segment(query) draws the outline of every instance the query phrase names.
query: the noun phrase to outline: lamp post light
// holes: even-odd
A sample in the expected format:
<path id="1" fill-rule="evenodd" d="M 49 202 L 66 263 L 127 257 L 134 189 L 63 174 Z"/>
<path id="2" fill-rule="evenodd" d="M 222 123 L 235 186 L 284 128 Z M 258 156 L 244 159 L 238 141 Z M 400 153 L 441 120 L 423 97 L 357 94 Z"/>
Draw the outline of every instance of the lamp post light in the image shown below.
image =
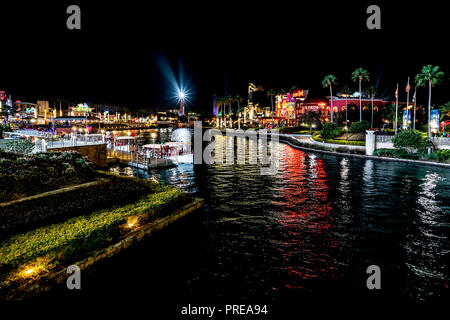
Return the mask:
<path id="1" fill-rule="evenodd" d="M 184 92 L 182 91 L 179 92 L 180 106 L 180 114 L 183 115 L 184 115 L 184 101 L 186 96 Z"/>

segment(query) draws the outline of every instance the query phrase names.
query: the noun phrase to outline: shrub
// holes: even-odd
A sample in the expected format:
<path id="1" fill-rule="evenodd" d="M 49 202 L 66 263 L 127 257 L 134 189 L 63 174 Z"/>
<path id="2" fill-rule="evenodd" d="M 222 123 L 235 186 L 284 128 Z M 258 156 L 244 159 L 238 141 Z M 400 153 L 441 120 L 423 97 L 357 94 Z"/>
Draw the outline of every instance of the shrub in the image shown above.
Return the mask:
<path id="1" fill-rule="evenodd" d="M 124 177 L 101 174 L 106 178 L 99 181 L 88 184 L 39 195 L 26 199 L 0 204 L 0 239 L 17 232 L 21 232 L 39 227 L 51 223 L 60 222 L 72 217 L 86 214 L 86 212 L 90 212 L 116 205 L 123 205 L 137 200 L 144 194 L 161 191 L 160 185 L 152 181 L 142 180 L 130 177 Z"/>
<path id="2" fill-rule="evenodd" d="M 35 144 L 27 140 L 15 139 L 11 139 L 13 140 L 4 140 L 0 145 L 0 147 L 3 151 L 24 154 L 28 154 L 32 152 L 34 148 Z"/>
<path id="3" fill-rule="evenodd" d="M 76 152 L 62 152 L 27 154 L 22 154 L 10 152 L 5 152 L 0 149 L 0 202 L 8 201 L 67 186 L 95 180 L 95 172 L 91 163 L 83 156 Z"/>
<path id="4" fill-rule="evenodd" d="M 392 140 L 395 148 L 399 149 L 407 153 L 411 154 L 424 149 L 426 145 L 426 141 L 422 133 L 416 130 L 406 130 L 397 134 Z"/>
<path id="5" fill-rule="evenodd" d="M 336 123 L 327 123 L 325 124 L 324 124 L 322 129 L 321 132 L 321 136 L 326 139 L 332 139 L 337 136 L 341 134 L 341 130 Z"/>
<path id="6" fill-rule="evenodd" d="M 450 149 L 441 149 L 439 150 L 438 150 L 429 155 L 427 155 L 428 159 L 432 160 L 436 160 L 440 162 L 447 162 L 450 158 Z"/>
<path id="7" fill-rule="evenodd" d="M 364 120 L 353 123 L 348 130 L 353 133 L 363 133 L 367 130 L 370 129 L 370 123 Z"/>
<path id="8" fill-rule="evenodd" d="M 374 153 L 375 156 L 390 157 L 395 157 L 397 156 L 396 152 L 398 151 L 394 149 L 380 148 L 375 150 Z"/>

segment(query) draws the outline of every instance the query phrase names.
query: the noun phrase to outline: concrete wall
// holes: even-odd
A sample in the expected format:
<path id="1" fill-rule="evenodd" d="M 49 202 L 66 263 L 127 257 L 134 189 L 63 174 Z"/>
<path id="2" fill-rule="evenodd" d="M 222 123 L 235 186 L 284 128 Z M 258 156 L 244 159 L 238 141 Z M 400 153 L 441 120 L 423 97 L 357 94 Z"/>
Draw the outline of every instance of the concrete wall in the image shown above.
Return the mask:
<path id="1" fill-rule="evenodd" d="M 107 149 L 106 144 L 94 144 L 96 145 L 76 146 L 71 146 L 58 148 L 54 148 L 48 149 L 49 152 L 53 152 L 76 151 L 80 153 L 85 156 L 87 156 L 89 160 L 95 164 L 100 167 L 107 167 Z"/>
<path id="2" fill-rule="evenodd" d="M 390 148 L 390 149 L 394 148 L 392 141 L 392 140 L 394 136 L 386 135 L 376 135 L 376 140 L 375 149 Z"/>
<path id="3" fill-rule="evenodd" d="M 376 138 L 376 149 L 387 148 L 394 148 L 392 141 L 392 140 L 394 136 L 382 135 L 377 135 Z M 450 138 L 444 138 L 440 137 L 442 138 L 432 138 L 432 140 L 435 146 L 439 149 L 450 149 Z"/>

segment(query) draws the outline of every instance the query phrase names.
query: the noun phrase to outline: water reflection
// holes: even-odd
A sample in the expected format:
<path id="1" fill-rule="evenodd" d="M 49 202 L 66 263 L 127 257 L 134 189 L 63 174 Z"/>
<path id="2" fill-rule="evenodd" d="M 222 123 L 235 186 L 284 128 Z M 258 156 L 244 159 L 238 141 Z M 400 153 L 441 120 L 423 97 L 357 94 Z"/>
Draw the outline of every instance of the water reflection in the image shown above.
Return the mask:
<path id="1" fill-rule="evenodd" d="M 413 222 L 409 227 L 408 233 L 404 247 L 406 251 L 406 264 L 408 268 L 406 291 L 411 296 L 426 299 L 431 296 L 441 293 L 445 290 L 444 283 L 449 277 L 449 270 L 447 265 L 440 262 L 444 259 L 448 259 L 449 252 L 448 235 L 448 226 L 443 219 L 449 213 L 444 211 L 442 207 L 443 203 L 439 199 L 439 190 L 438 186 L 445 179 L 435 172 L 430 172 L 422 179 L 417 197 L 417 206 L 414 211 Z M 437 292 L 432 289 L 437 288 Z"/>
<path id="2" fill-rule="evenodd" d="M 448 276 L 448 256 L 449 248 L 448 233 L 450 206 L 450 173 L 446 168 L 412 166 L 408 164 L 338 157 L 328 155 L 308 153 L 280 144 L 280 167 L 274 176 L 261 176 L 259 164 L 249 164 L 250 150 L 258 151 L 258 141 L 245 141 L 237 137 L 234 143 L 219 137 L 216 158 L 223 159 L 225 150 L 234 149 L 235 157 L 245 156 L 245 161 L 231 165 L 224 164 L 200 165 L 184 164 L 175 168 L 144 172 L 127 169 L 113 169 L 125 174 L 131 174 L 175 185 L 205 199 L 205 209 L 196 225 L 167 232 L 168 239 L 181 239 L 185 248 L 195 248 L 196 258 L 177 261 L 177 256 L 186 255 L 176 247 L 167 247 L 173 257 L 167 265 L 161 262 L 168 271 L 160 276 L 171 280 L 178 271 L 175 266 L 183 265 L 183 271 L 171 289 L 190 299 L 258 298 L 262 296 L 277 302 L 298 292 L 317 297 L 333 292 L 341 297 L 358 298 L 367 296 L 365 269 L 371 264 L 378 264 L 383 272 L 383 294 L 387 297 L 407 297 L 413 299 L 429 299 L 442 295 L 443 286 Z M 138 253 L 135 260 L 124 261 L 124 265 L 141 261 Z"/>

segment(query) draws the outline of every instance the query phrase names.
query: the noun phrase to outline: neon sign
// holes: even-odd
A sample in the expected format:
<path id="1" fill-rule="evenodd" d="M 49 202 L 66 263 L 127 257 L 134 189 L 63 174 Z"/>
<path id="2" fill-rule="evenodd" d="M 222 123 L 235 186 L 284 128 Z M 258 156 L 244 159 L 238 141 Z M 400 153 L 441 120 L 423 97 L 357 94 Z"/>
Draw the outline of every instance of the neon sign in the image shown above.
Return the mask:
<path id="1" fill-rule="evenodd" d="M 31 108 L 26 108 L 25 112 L 28 114 L 33 113 L 35 113 L 35 107 L 29 107 Z"/>
<path id="2" fill-rule="evenodd" d="M 82 104 L 81 103 L 77 105 L 73 110 L 77 112 L 90 112 L 91 109 L 86 103 Z"/>
<path id="3" fill-rule="evenodd" d="M 296 98 L 304 98 L 305 96 L 305 90 L 301 89 L 302 90 L 299 90 L 293 93 L 293 97 Z"/>

